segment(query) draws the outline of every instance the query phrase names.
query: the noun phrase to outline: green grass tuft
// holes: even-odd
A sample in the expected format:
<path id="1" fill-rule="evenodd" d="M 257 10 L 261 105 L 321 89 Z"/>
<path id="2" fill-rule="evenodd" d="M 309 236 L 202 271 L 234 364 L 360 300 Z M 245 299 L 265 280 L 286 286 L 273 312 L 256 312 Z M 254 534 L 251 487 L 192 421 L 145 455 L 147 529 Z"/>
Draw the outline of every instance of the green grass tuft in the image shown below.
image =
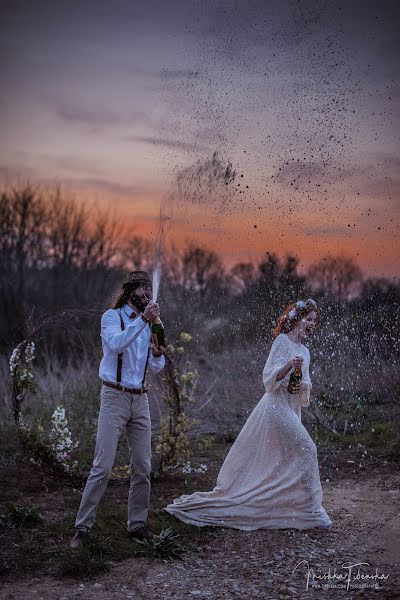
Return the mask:
<path id="1" fill-rule="evenodd" d="M 178 540 L 180 534 L 176 534 L 170 526 L 169 528 L 161 530 L 160 534 L 155 536 L 150 540 L 136 540 L 136 543 L 141 545 L 144 547 L 143 554 L 151 558 L 176 559 L 182 560 L 182 555 L 186 550 Z"/>
<path id="2" fill-rule="evenodd" d="M 7 502 L 6 505 L 6 513 L 1 515 L 1 519 L 4 525 L 17 528 L 26 527 L 32 527 L 43 521 L 43 518 L 39 511 L 38 507 L 33 505 L 31 506 L 17 506 L 11 502 Z"/>

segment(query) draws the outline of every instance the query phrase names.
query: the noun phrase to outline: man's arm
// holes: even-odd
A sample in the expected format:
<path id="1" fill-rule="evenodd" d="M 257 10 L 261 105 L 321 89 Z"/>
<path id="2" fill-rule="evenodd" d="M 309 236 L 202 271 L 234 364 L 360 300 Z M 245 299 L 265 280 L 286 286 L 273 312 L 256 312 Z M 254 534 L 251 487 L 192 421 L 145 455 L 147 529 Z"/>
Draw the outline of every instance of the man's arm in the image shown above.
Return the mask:
<path id="1" fill-rule="evenodd" d="M 156 373 L 165 367 L 165 359 L 164 352 L 165 348 L 161 346 L 157 347 L 154 343 L 151 343 L 150 353 L 149 360 L 149 366 L 152 371 Z"/>
<path id="2" fill-rule="evenodd" d="M 165 366 L 165 357 L 163 354 L 160 356 L 154 356 L 150 351 L 149 364 L 150 370 L 156 373 L 162 370 Z"/>
<path id="3" fill-rule="evenodd" d="M 148 324 L 139 316 L 126 325 L 124 331 L 122 331 L 118 311 L 111 309 L 102 314 L 101 325 L 101 336 L 109 346 L 112 351 L 119 353 L 123 352 L 139 335 Z"/>

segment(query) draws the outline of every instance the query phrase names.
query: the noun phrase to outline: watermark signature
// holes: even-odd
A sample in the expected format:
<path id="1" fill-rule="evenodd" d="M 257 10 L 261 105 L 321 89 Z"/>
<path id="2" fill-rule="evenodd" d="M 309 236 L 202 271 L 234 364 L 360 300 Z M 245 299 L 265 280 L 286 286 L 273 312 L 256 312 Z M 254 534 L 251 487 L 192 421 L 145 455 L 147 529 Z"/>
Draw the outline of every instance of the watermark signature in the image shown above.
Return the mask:
<path id="1" fill-rule="evenodd" d="M 304 567 L 306 574 L 306 591 L 311 587 L 331 587 L 342 588 L 348 590 L 351 588 L 370 587 L 379 587 L 379 583 L 388 580 L 389 574 L 384 573 L 379 573 L 377 567 L 374 573 L 365 569 L 370 566 L 368 562 L 348 563 L 343 563 L 339 571 L 334 567 L 332 572 L 330 566 L 327 572 L 316 572 L 310 565 L 308 561 L 304 559 L 297 564 L 291 573 Z"/>

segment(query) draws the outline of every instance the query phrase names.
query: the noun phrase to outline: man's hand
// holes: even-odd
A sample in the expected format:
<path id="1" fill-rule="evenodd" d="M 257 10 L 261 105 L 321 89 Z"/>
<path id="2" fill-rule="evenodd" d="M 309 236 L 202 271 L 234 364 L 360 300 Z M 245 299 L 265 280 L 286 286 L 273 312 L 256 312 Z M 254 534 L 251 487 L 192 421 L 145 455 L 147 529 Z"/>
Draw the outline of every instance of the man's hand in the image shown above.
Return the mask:
<path id="1" fill-rule="evenodd" d="M 144 311 L 143 312 L 143 317 L 149 321 L 153 321 L 155 318 L 160 316 L 160 312 L 159 305 L 150 301 L 146 306 Z"/>
<path id="2" fill-rule="evenodd" d="M 151 345 L 151 351 L 153 356 L 159 358 L 157 357 L 161 357 L 164 352 L 165 348 L 163 346 L 157 347 L 153 342 Z"/>

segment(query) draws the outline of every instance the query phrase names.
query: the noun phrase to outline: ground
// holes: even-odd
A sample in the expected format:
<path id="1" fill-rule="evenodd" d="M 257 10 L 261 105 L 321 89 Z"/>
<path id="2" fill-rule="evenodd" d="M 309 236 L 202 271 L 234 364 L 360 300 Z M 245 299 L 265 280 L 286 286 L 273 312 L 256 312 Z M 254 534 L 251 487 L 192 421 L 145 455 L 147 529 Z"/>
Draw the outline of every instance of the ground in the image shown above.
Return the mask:
<path id="1" fill-rule="evenodd" d="M 88 577 L 77 569 L 67 548 L 72 532 L 72 523 L 81 493 L 61 482 L 39 476 L 27 462 L 2 471 L 3 503 L 10 499 L 17 504 L 36 504 L 45 520 L 32 528 L 11 529 L 5 526 L 1 531 L 2 581 L 0 599 L 66 600 L 80 599 L 96 600 L 133 598 L 147 600 L 193 598 L 225 599 L 334 598 L 400 598 L 400 470 L 395 463 L 375 458 L 361 458 L 355 449 L 337 452 L 319 450 L 320 465 L 324 496 L 323 504 L 334 523 L 331 531 L 263 530 L 247 532 L 218 528 L 196 528 L 180 523 L 159 510 L 177 495 L 200 489 L 210 489 L 229 444 L 215 444 L 210 448 L 199 451 L 197 459 L 210 465 L 209 473 L 198 475 L 173 474 L 153 481 L 151 523 L 156 530 L 171 525 L 179 532 L 186 551 L 183 561 L 155 559 L 137 555 L 138 547 L 125 537 L 124 528 L 127 483 L 109 485 L 99 516 L 98 535 L 109 570 L 97 572 Z M 318 580 L 322 587 L 329 581 L 330 588 L 307 589 L 307 564 L 301 561 L 308 561 L 311 574 L 347 577 L 348 573 L 343 564 L 369 563 L 360 567 L 360 572 L 365 576 L 379 575 L 387 578 L 377 581 L 355 579 L 358 569 L 354 567 L 349 591 L 344 579 Z M 68 569 L 73 575 L 65 576 Z"/>

